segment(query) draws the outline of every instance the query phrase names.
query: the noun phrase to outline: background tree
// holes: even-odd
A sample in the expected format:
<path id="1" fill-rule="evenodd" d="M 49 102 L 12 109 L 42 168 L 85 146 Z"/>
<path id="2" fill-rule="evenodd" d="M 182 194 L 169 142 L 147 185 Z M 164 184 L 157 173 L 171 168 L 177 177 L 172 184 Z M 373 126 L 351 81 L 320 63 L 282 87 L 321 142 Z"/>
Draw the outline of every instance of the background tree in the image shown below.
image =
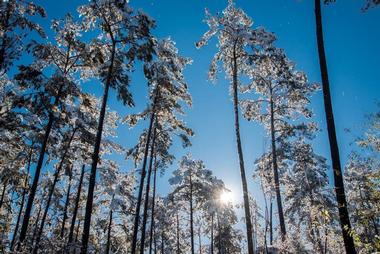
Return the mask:
<path id="1" fill-rule="evenodd" d="M 22 95 L 22 100 L 25 101 L 23 107 L 27 109 L 30 113 L 39 115 L 43 124 L 44 133 L 40 140 L 41 144 L 36 167 L 28 199 L 21 229 L 19 241 L 22 243 L 26 235 L 33 204 L 46 151 L 48 147 L 49 139 L 54 138 L 51 134 L 53 129 L 56 131 L 64 125 L 64 118 L 67 107 L 66 101 L 72 100 L 80 91 L 77 83 L 73 75 L 79 71 L 78 65 L 81 59 L 80 56 L 84 46 L 78 39 L 80 29 L 79 26 L 75 26 L 70 16 L 67 16 L 66 22 L 70 24 L 63 27 L 60 27 L 58 22 L 54 22 L 52 26 L 56 33 L 56 45 L 50 43 L 46 44 L 32 43 L 30 47 L 36 60 L 29 66 L 19 66 L 20 71 L 15 78 L 19 86 L 25 91 L 31 89 L 35 91 L 34 93 Z M 47 69 L 54 74 L 50 76 L 46 76 L 43 71 L 47 71 Z"/>
<path id="2" fill-rule="evenodd" d="M 363 135 L 355 140 L 359 150 L 352 152 L 346 165 L 344 178 L 347 189 L 347 195 L 349 203 L 348 208 L 352 215 L 352 221 L 355 231 L 355 241 L 360 251 L 367 252 L 374 252 L 379 251 L 380 247 L 379 234 L 379 229 L 380 197 L 379 192 L 380 186 L 378 180 L 380 176 L 379 152 L 380 150 L 380 112 L 372 113 L 368 118 L 368 124 L 366 124 L 366 129 Z"/>
<path id="3" fill-rule="evenodd" d="M 79 7 L 78 11 L 83 18 L 83 22 L 88 30 L 100 27 L 100 36 L 91 43 L 91 54 L 96 57 L 93 60 L 93 70 L 95 75 L 101 80 L 104 85 L 104 90 L 100 114 L 92 159 L 90 179 L 87 198 L 86 211 L 82 241 L 82 254 L 86 254 L 87 252 L 89 238 L 94 191 L 96 179 L 96 171 L 99 158 L 99 154 L 109 90 L 110 87 L 116 89 L 118 97 L 125 105 L 133 106 L 132 96 L 128 90 L 129 80 L 129 74 L 136 58 L 141 60 L 148 61 L 151 59 L 152 47 L 152 40 L 150 36 L 150 30 L 155 23 L 148 16 L 142 13 L 135 13 L 126 1 L 112 0 L 106 1 L 92 1 L 86 5 Z"/>
<path id="4" fill-rule="evenodd" d="M 295 124 L 289 123 L 303 116 L 307 118 L 311 116 L 311 112 L 307 107 L 309 102 L 311 93 L 315 91 L 317 86 L 308 83 L 305 74 L 295 70 L 294 64 L 292 64 L 283 51 L 274 47 L 269 47 L 261 54 L 256 54 L 251 57 L 252 66 L 249 75 L 251 80 L 249 85 L 240 87 L 243 92 L 249 92 L 254 91 L 258 96 L 253 99 L 242 99 L 240 103 L 245 119 L 252 121 L 257 121 L 263 124 L 271 141 L 271 148 L 270 157 L 261 157 L 264 159 L 269 159 L 271 164 L 273 180 L 273 184 L 277 200 L 277 205 L 282 239 L 285 240 L 286 233 L 285 220 L 282 205 L 282 200 L 280 186 L 280 179 L 279 164 L 282 164 L 281 160 L 285 158 L 283 154 L 289 149 L 289 139 L 299 136 L 309 136 L 311 131 L 316 127 L 311 124 L 308 125 L 304 123 Z M 262 169 L 268 169 L 265 165 Z"/>
<path id="5" fill-rule="evenodd" d="M 206 21 L 210 29 L 205 33 L 200 41 L 196 43 L 197 48 L 205 46 L 214 35 L 218 38 L 218 50 L 212 61 L 209 72 L 209 80 L 215 80 L 218 69 L 218 64 L 222 63 L 223 68 L 228 78 L 231 82 L 231 89 L 233 97 L 234 112 L 236 139 L 237 148 L 239 159 L 239 165 L 243 190 L 246 230 L 246 235 L 248 243 L 248 250 L 249 254 L 253 254 L 252 228 L 251 217 L 249 206 L 248 189 L 241 141 L 239 117 L 238 96 L 238 89 L 241 76 L 246 75 L 248 60 L 247 45 L 256 45 L 258 48 L 266 45 L 273 40 L 273 36 L 261 29 L 253 30 L 251 29 L 253 23 L 250 17 L 247 16 L 242 9 L 236 8 L 232 0 L 229 0 L 227 8 L 220 15 L 212 16 L 206 9 Z"/>
<path id="6" fill-rule="evenodd" d="M 159 155 L 161 162 L 171 162 L 172 158 L 167 161 L 162 157 L 168 157 L 168 150 L 172 144 L 172 135 L 178 135 L 185 147 L 190 145 L 189 138 L 193 133 L 178 116 L 184 114 L 182 101 L 188 106 L 191 106 L 191 98 L 188 92 L 188 86 L 184 78 L 183 71 L 186 66 L 191 63 L 191 59 L 180 56 L 174 42 L 169 39 L 165 39 L 157 42 L 154 48 L 157 58 L 144 66 L 144 72 L 150 87 L 149 94 L 151 102 L 147 109 L 138 114 L 126 116 L 125 120 L 131 126 L 136 125 L 139 120 L 149 118 L 149 128 L 145 130 L 140 138 L 140 143 L 135 147 L 129 151 L 129 155 L 133 156 L 136 163 L 142 161 L 142 169 L 135 216 L 134 235 L 132 250 L 137 242 L 137 235 L 139 223 L 140 205 L 141 203 L 149 149 L 150 146 L 150 160 L 147 180 L 147 187 L 148 187 L 151 180 L 152 164 L 155 153 L 155 145 L 160 151 Z M 147 211 L 149 188 L 147 188 L 144 208 L 144 216 L 142 228 L 142 241 L 140 247 L 144 249 L 145 233 L 145 225 L 147 217 Z"/>

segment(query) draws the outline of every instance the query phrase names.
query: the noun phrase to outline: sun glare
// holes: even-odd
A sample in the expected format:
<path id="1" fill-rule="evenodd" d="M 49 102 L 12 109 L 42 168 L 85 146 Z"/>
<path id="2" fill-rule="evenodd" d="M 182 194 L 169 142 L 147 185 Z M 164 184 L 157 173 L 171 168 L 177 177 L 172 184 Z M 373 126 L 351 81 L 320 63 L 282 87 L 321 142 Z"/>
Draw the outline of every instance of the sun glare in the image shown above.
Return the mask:
<path id="1" fill-rule="evenodd" d="M 233 195 L 231 191 L 223 191 L 220 195 L 220 199 L 221 203 L 225 204 L 229 204 L 232 203 L 233 199 Z"/>

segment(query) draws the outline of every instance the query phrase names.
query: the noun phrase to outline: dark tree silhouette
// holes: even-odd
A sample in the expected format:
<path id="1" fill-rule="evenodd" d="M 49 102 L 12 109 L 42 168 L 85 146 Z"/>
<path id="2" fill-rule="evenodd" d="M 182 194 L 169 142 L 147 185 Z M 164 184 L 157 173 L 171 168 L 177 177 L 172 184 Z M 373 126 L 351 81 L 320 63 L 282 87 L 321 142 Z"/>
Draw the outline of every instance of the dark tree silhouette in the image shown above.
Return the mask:
<path id="1" fill-rule="evenodd" d="M 348 212 L 345 192 L 339 151 L 334 119 L 330 90 L 326 56 L 325 52 L 324 43 L 322 21 L 321 4 L 321 0 L 315 0 L 316 33 L 320 66 L 325 112 L 330 149 L 333 171 L 335 189 L 338 206 L 340 224 L 342 231 L 346 253 L 351 254 L 355 254 L 356 252 L 353 238 L 351 232 L 352 230 Z"/>

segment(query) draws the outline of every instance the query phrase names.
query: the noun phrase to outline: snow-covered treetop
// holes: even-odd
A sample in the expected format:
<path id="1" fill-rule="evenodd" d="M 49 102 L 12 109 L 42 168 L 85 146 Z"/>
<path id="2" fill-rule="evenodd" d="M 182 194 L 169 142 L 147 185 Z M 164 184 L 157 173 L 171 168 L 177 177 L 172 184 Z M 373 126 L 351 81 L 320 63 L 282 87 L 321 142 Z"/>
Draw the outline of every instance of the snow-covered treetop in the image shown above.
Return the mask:
<path id="1" fill-rule="evenodd" d="M 45 37 L 45 33 L 40 25 L 31 19 L 32 16 L 37 16 L 46 17 L 45 9 L 29 0 L 13 0 L 11 1 L 0 1 L 0 43 L 1 47 L 0 56 L 0 75 L 4 74 L 13 65 L 13 61 L 19 59 L 23 51 L 24 39 L 28 32 L 32 31 L 36 31 L 40 36 Z"/>
<path id="2" fill-rule="evenodd" d="M 175 158 L 169 152 L 172 142 L 172 138 L 176 135 L 181 139 L 183 146 L 190 146 L 190 142 L 189 137 L 193 135 L 193 132 L 180 117 L 185 114 L 184 105 L 191 106 L 192 100 L 183 73 L 185 67 L 192 62 L 191 59 L 179 55 L 178 50 L 172 40 L 168 39 L 163 39 L 156 42 L 154 48 L 156 54 L 154 60 L 144 65 L 144 73 L 148 81 L 149 87 L 149 91 L 150 103 L 143 112 L 126 116 L 124 122 L 128 123 L 130 127 L 134 127 L 140 120 L 150 118 L 154 112 L 154 127 L 156 131 L 155 146 L 155 152 L 159 163 L 157 164 L 162 169 Z M 137 163 L 141 160 L 146 142 L 147 131 L 144 131 L 139 138 L 139 142 L 135 147 L 131 149 L 127 155 L 133 157 Z"/>
<path id="3" fill-rule="evenodd" d="M 212 16 L 206 8 L 206 17 L 205 21 L 210 28 L 196 44 L 197 49 L 208 44 L 212 37 L 216 36 L 218 40 L 218 45 L 219 50 L 215 55 L 212 61 L 209 71 L 209 79 L 214 80 L 218 71 L 218 63 L 221 62 L 228 78 L 232 77 L 232 59 L 236 58 L 238 67 L 238 73 L 245 73 L 247 66 L 249 47 L 255 51 L 268 46 L 275 40 L 275 36 L 271 33 L 267 32 L 263 28 L 253 29 L 253 20 L 241 9 L 236 7 L 233 1 L 229 0 L 226 9 L 220 14 Z"/>
<path id="4" fill-rule="evenodd" d="M 319 89 L 319 85 L 311 83 L 307 80 L 306 74 L 295 69 L 295 65 L 287 57 L 282 49 L 272 46 L 259 53 L 251 57 L 250 67 L 248 73 L 251 82 L 245 86 L 241 85 L 240 90 L 244 93 L 255 93 L 255 99 L 242 99 L 240 102 L 244 117 L 248 120 L 258 121 L 264 124 L 266 129 L 270 131 L 270 123 L 272 116 L 275 124 L 275 132 L 280 135 L 293 136 L 300 133 L 311 137 L 312 133 L 316 131 L 317 127 L 313 123 L 305 124 L 290 124 L 288 120 L 295 120 L 301 117 L 308 118 L 312 117 L 312 112 L 309 108 L 310 100 L 311 95 Z"/>

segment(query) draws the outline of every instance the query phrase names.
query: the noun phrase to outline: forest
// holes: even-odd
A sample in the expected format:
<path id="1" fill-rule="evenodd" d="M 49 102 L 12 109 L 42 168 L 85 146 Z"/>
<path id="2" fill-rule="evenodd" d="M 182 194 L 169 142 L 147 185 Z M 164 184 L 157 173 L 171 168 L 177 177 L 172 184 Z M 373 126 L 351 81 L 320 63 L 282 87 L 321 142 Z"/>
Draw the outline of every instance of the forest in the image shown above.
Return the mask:
<path id="1" fill-rule="evenodd" d="M 140 0 L 82 0 L 78 1 L 16 0 L 0 0 L 0 253 L 117 254 L 186 254 L 273 254 L 284 253 L 353 254 L 380 253 L 380 100 L 378 72 L 371 81 L 365 76 L 365 70 L 378 71 L 379 61 L 380 0 L 335 1 L 331 0 L 277 1 L 278 5 L 307 6 L 309 13 L 286 13 L 295 19 L 306 16 L 312 20 L 295 29 L 309 29 L 308 45 L 298 44 L 291 30 L 273 31 L 263 22 L 264 18 L 280 23 L 277 14 L 257 12 L 257 22 L 254 11 L 267 1 L 227 0 L 208 1 Z M 356 63 L 358 79 L 353 83 L 355 99 L 366 88 L 370 95 L 363 99 L 371 110 L 357 116 L 361 102 L 352 100 L 344 107 L 337 101 L 337 66 L 332 59 L 339 53 L 330 49 L 338 39 L 330 40 L 333 24 L 324 20 L 339 6 L 351 5 L 355 2 L 355 9 L 346 9 L 361 21 L 371 14 L 376 24 L 360 29 L 362 34 L 376 34 L 379 42 L 355 49 L 368 58 L 373 57 L 373 64 L 355 59 L 355 52 L 347 52 L 342 61 Z M 353 34 L 358 46 L 373 40 Z M 313 66 L 296 63 L 293 58 L 312 60 Z M 336 47 L 350 47 L 351 41 L 340 41 Z M 294 40 L 284 48 L 283 34 Z M 183 5 L 186 10 L 167 9 L 171 6 Z M 342 119 L 351 119 L 352 125 L 341 124 Z M 145 9 L 161 14 L 149 16 Z M 296 23 L 279 24 L 288 28 Z M 298 52 L 304 50 L 313 51 L 306 55 Z M 354 33 L 347 24 L 347 34 Z"/>

